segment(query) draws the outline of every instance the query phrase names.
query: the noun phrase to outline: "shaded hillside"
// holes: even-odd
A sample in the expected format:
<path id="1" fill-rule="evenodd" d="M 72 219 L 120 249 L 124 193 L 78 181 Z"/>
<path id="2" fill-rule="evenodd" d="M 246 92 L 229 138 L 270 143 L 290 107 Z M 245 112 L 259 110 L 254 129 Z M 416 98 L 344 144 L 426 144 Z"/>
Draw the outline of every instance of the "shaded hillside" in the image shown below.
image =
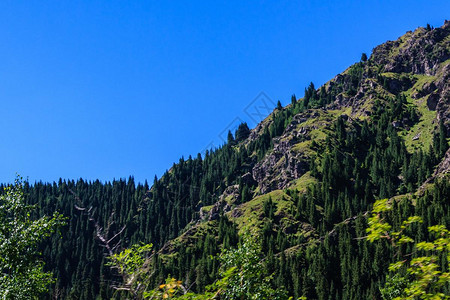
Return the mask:
<path id="1" fill-rule="evenodd" d="M 206 152 L 205 157 L 182 159 L 151 185 L 136 185 L 133 180 L 121 180 L 110 183 L 61 181 L 57 184 L 36 184 L 28 189 L 30 203 L 39 203 L 40 215 L 56 209 L 70 218 L 61 238 L 55 236 L 50 244 L 41 246 L 49 266 L 59 279 L 51 292 L 60 298 L 77 299 L 109 298 L 112 294 L 108 286 L 117 279 L 104 264 L 105 253 L 96 240 L 93 223 L 76 205 L 93 211 L 93 217 L 113 236 L 124 224 L 126 228 L 121 237 L 123 248 L 138 242 L 152 242 L 157 250 L 150 265 L 156 270 L 151 278 L 154 285 L 160 284 L 169 274 L 181 280 L 194 291 L 203 292 L 206 285 L 217 280 L 219 264 L 217 257 L 221 247 L 235 247 L 241 233 L 257 229 L 266 258 L 266 271 L 274 276 L 273 285 L 285 287 L 295 298 L 304 295 L 311 299 L 380 299 L 379 287 L 383 284 L 388 263 L 393 257 L 385 244 L 371 245 L 357 238 L 365 235 L 367 213 L 376 198 L 392 198 L 397 208 L 391 213 L 394 221 L 417 213 L 425 219 L 424 227 L 417 228 L 417 239 L 423 238 L 425 226 L 438 223 L 450 226 L 449 203 L 450 195 L 448 138 L 450 134 L 450 90 L 449 86 L 450 58 L 450 21 L 440 28 L 432 29 L 419 28 L 399 38 L 376 47 L 369 59 L 356 63 L 318 89 L 312 84 L 306 88 L 304 98 L 294 98 L 289 106 L 277 109 L 249 133 L 243 125 L 221 148 Z"/>

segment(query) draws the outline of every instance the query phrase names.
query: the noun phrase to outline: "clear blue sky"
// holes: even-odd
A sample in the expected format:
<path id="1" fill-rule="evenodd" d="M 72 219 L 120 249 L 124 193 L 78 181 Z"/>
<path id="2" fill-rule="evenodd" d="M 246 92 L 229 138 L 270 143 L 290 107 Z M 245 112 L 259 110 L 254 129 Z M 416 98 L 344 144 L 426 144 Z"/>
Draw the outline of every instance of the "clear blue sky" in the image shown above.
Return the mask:
<path id="1" fill-rule="evenodd" d="M 373 47 L 387 40 L 392 40 L 408 31 L 427 24 L 441 26 L 450 11 L 450 1 L 325 1 L 47 1 L 33 1 L 5 0 L 0 2 L 0 101 L 1 105 L 0 182 L 10 182 L 17 172 L 31 180 L 56 181 L 59 177 L 110 180 L 132 175 L 139 181 L 159 176 L 182 156 L 195 155 L 211 144 L 219 145 L 221 132 L 238 120 L 246 121 L 253 127 L 255 122 L 243 111 L 263 91 L 273 100 L 288 104 L 293 93 L 300 97 L 310 81 L 319 86 L 359 59 L 362 52 L 370 53 Z"/>

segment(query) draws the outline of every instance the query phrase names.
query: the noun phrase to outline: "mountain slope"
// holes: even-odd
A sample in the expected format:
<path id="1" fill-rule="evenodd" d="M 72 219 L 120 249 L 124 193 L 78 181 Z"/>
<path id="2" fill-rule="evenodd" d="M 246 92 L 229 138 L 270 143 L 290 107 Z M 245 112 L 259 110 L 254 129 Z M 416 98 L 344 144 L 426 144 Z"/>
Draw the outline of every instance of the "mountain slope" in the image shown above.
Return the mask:
<path id="1" fill-rule="evenodd" d="M 94 219 L 112 236 L 125 226 L 121 239 L 123 247 L 139 242 L 152 242 L 157 250 L 150 264 L 155 271 L 150 281 L 157 287 L 169 274 L 181 280 L 194 291 L 201 292 L 218 277 L 220 248 L 236 247 L 240 235 L 246 232 L 257 232 L 265 257 L 267 272 L 274 275 L 272 285 L 285 287 L 294 297 L 305 295 L 310 299 L 380 299 L 379 287 L 384 283 L 387 266 L 392 257 L 388 245 L 370 245 L 357 238 L 365 235 L 366 216 L 376 198 L 390 198 L 398 200 L 398 210 L 391 216 L 397 221 L 402 217 L 414 214 L 424 216 L 425 226 L 438 222 L 449 226 L 449 165 L 448 138 L 450 131 L 450 90 L 449 86 L 450 58 L 450 22 L 446 21 L 442 27 L 434 29 L 419 28 L 399 38 L 376 47 L 369 60 L 356 63 L 318 89 L 312 84 L 305 90 L 305 96 L 284 108 L 278 108 L 247 135 L 241 136 L 201 157 L 182 159 L 149 188 L 147 184 L 136 186 L 132 178 L 111 183 L 62 181 L 54 185 L 40 183 L 28 187 L 29 201 L 40 205 L 40 215 L 56 209 L 70 217 L 61 239 L 55 236 L 50 244 L 42 246 L 49 268 L 55 271 L 58 281 L 52 291 L 54 297 L 79 299 L 108 298 L 114 296 L 108 286 L 117 279 L 105 265 L 104 252 L 94 237 L 96 229 L 89 218 Z M 74 205 L 93 212 L 90 218 Z M 421 228 L 417 237 L 424 235 Z"/>
<path id="2" fill-rule="evenodd" d="M 239 193 L 222 196 L 228 199 L 226 204 L 219 202 L 211 208 L 200 210 L 212 212 L 202 219 L 207 220 L 222 210 L 237 225 L 241 233 L 258 227 L 267 240 L 263 241 L 263 248 L 274 242 L 269 239 L 278 240 L 272 252 L 285 252 L 295 256 L 306 248 L 301 246 L 326 240 L 330 235 L 335 235 L 338 227 L 352 222 L 364 215 L 375 197 L 392 197 L 405 192 L 412 192 L 432 173 L 433 167 L 443 156 L 447 147 L 447 139 L 437 137 L 439 131 L 445 136 L 450 132 L 449 111 L 449 37 L 450 23 L 446 22 L 443 27 L 432 30 L 421 28 L 398 39 L 376 47 L 369 61 L 357 63 L 317 90 L 310 86 L 304 98 L 282 110 L 277 110 L 253 130 L 248 140 L 253 140 L 281 118 L 285 121 L 285 128 L 280 135 L 272 139 L 273 145 L 266 155 L 253 166 L 252 175 L 257 184 L 252 200 L 239 205 Z M 332 147 L 326 145 L 334 142 L 340 144 L 334 147 L 339 152 L 346 152 L 343 157 L 331 156 L 330 161 L 345 160 L 348 156 L 358 156 L 358 151 L 344 150 L 350 146 L 338 140 L 344 138 L 336 136 L 339 126 L 344 126 L 343 135 L 353 133 L 360 142 L 367 143 L 367 139 L 386 139 L 378 147 L 381 152 L 385 146 L 397 153 L 376 156 L 377 152 L 354 159 L 352 168 L 358 168 L 358 159 L 365 160 L 359 169 L 345 179 L 353 183 L 334 194 L 309 192 L 303 196 L 308 185 L 320 189 L 325 182 L 324 174 L 310 175 L 323 172 L 324 166 L 313 167 L 317 163 L 326 163 L 326 152 L 334 151 Z M 379 129 L 391 131 L 389 135 L 378 134 L 375 127 L 372 135 L 361 136 L 362 129 L 367 123 L 380 125 Z M 397 160 L 392 171 L 390 167 L 369 168 L 370 160 L 375 163 L 378 158 Z M 276 207 L 272 218 L 268 221 L 263 208 L 270 197 Z M 434 176 L 448 172 L 448 158 L 444 160 L 435 171 Z M 331 200 L 314 201 L 301 205 L 301 197 L 332 198 Z M 366 148 L 359 148 L 355 142 L 354 149 L 369 152 L 378 145 L 369 142 Z M 338 175 L 324 185 L 331 189 L 337 188 Z M 355 187 L 358 183 L 358 176 L 369 178 L 359 186 L 370 186 L 364 190 Z M 386 170 L 393 173 L 390 180 L 384 178 L 380 181 L 377 176 L 383 177 Z M 412 196 L 396 196 L 406 203 Z M 197 221 L 193 228 L 205 226 L 203 221 Z M 395 138 L 397 144 L 393 147 L 389 140 Z M 448 223 L 448 213 L 442 220 Z M 248 141 L 244 141 L 241 147 L 245 147 Z M 321 298 L 318 294 L 310 293 L 315 297 Z M 371 296 L 376 295 L 376 291 L 371 291 Z M 386 108 L 391 111 L 383 114 Z M 446 203 L 442 208 L 448 210 Z M 444 181 L 448 182 L 448 177 L 444 177 Z"/>

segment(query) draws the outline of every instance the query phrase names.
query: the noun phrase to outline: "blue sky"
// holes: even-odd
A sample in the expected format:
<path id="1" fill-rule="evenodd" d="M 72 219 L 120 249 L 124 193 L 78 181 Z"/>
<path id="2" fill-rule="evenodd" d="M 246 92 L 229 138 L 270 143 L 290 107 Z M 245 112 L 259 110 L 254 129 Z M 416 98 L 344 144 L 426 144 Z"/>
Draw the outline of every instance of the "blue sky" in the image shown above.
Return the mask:
<path id="1" fill-rule="evenodd" d="M 242 119 L 254 127 L 257 117 L 251 118 L 246 112 L 261 101 L 261 92 L 272 100 L 288 104 L 293 93 L 300 97 L 310 81 L 319 86 L 359 59 L 362 52 L 370 53 L 372 48 L 385 41 L 394 39 L 408 31 L 429 23 L 436 27 L 442 25 L 450 10 L 450 1 L 317 1 L 65 1 L 6 1 L 0 1 L 0 127 L 2 131 L 0 147 L 0 182 L 11 182 L 17 172 L 31 180 L 55 181 L 61 178 L 110 180 L 132 175 L 139 181 L 159 176 L 182 156 L 195 155 L 210 145 L 220 145 L 222 132 Z"/>

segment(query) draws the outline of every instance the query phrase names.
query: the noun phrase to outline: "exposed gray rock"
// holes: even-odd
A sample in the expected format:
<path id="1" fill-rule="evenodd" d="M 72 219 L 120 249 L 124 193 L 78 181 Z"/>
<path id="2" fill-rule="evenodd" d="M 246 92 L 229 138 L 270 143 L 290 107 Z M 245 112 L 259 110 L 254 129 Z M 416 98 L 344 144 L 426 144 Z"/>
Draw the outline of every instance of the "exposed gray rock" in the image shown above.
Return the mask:
<path id="1" fill-rule="evenodd" d="M 316 125 L 300 126 L 310 118 L 317 118 L 320 114 L 315 111 L 308 111 L 294 116 L 291 122 L 287 127 L 283 135 L 279 138 L 274 140 L 274 147 L 272 151 L 267 154 L 264 158 L 254 166 L 252 171 L 253 177 L 258 183 L 261 193 L 265 193 L 277 189 L 282 189 L 288 186 L 291 181 L 300 177 L 309 169 L 309 157 L 304 153 L 298 153 L 292 149 L 295 145 L 302 141 L 310 139 L 309 132 L 316 127 Z"/>
<path id="2" fill-rule="evenodd" d="M 438 102 L 440 98 L 440 95 L 436 93 L 433 93 L 429 95 L 427 99 L 427 105 L 428 109 L 433 111 L 437 109 L 436 108 Z"/>
<path id="3" fill-rule="evenodd" d="M 409 76 L 400 76 L 397 78 L 394 77 L 390 78 L 386 78 L 387 90 L 392 93 L 394 94 L 398 94 L 399 93 L 407 90 L 413 86 L 414 82 Z"/>
<path id="4" fill-rule="evenodd" d="M 443 177 L 447 174 L 449 174 L 450 172 L 450 148 L 449 148 L 446 153 L 443 159 L 439 164 L 432 176 L 425 181 L 419 189 L 419 193 L 422 194 L 426 189 L 427 185 L 434 182 L 436 178 Z"/>
<path id="5" fill-rule="evenodd" d="M 439 78 L 436 82 L 437 90 L 438 88 L 437 94 L 439 95 L 439 99 L 436 106 L 437 116 L 438 121 L 442 120 L 447 130 L 447 137 L 450 133 L 450 63 L 448 63 L 443 67 L 441 76 Z"/>
<path id="6" fill-rule="evenodd" d="M 424 84 L 421 89 L 412 95 L 412 98 L 417 99 L 421 98 L 431 93 L 436 90 L 437 87 L 436 86 L 434 82 L 428 82 Z"/>
<path id="7" fill-rule="evenodd" d="M 426 81 L 412 97 L 425 100 L 430 110 L 436 110 L 437 121 L 443 120 L 450 134 L 450 93 L 449 84 L 450 64 L 445 65 L 441 64 L 450 58 L 448 37 L 450 33 L 450 22 L 446 22 L 443 27 L 430 30 L 420 28 L 404 36 L 396 41 L 390 41 L 375 48 L 369 62 L 358 66 L 363 68 L 356 90 L 349 71 L 338 75 L 324 86 L 327 93 L 333 92 L 334 98 L 328 109 L 341 109 L 350 108 L 349 122 L 360 116 L 370 116 L 372 107 L 371 100 L 388 98 L 401 93 L 409 89 L 415 84 L 417 79 L 414 74 L 434 75 L 437 79 L 433 81 Z M 292 180 L 298 179 L 308 170 L 309 160 L 308 154 L 292 150 L 296 144 L 311 139 L 310 132 L 318 126 L 309 122 L 307 126 L 301 125 L 310 119 L 319 117 L 320 111 L 316 109 L 303 112 L 293 117 L 282 136 L 273 140 L 274 148 L 259 162 L 252 169 L 252 177 L 258 184 L 261 193 L 266 193 L 272 190 L 286 188 Z M 394 76 L 386 76 L 382 86 L 376 77 L 372 67 L 377 65 L 382 66 L 382 72 L 393 72 L 399 74 Z M 250 140 L 254 140 L 271 122 L 270 116 L 255 128 L 250 135 Z M 408 130 L 411 123 L 408 118 L 396 120 L 391 124 L 397 128 L 401 127 Z M 354 93 L 348 94 L 348 89 L 353 89 Z M 420 139 L 420 132 L 413 139 Z"/>
<path id="8" fill-rule="evenodd" d="M 449 148 L 446 153 L 444 158 L 438 166 L 435 172 L 434 171 L 434 176 L 441 176 L 445 174 L 450 173 L 450 148 Z"/>
<path id="9" fill-rule="evenodd" d="M 231 210 L 231 206 L 225 201 L 223 200 L 219 200 L 219 201 L 215 203 L 213 207 L 211 209 L 208 215 L 208 221 L 210 221 L 218 219 L 221 213 L 221 212 L 225 213 Z"/>
<path id="10" fill-rule="evenodd" d="M 219 199 L 207 213 L 202 206 L 200 209 L 199 214 L 201 220 L 209 220 L 209 221 L 218 219 L 221 213 L 225 213 L 231 210 L 231 206 L 227 199 L 232 200 L 229 202 L 240 201 L 239 185 L 231 185 L 233 186 L 228 186 L 219 198 Z"/>
<path id="11" fill-rule="evenodd" d="M 423 28 L 419 28 L 413 32 L 409 32 L 409 37 L 406 36 L 395 41 L 390 41 L 376 47 L 373 51 L 370 60 L 384 67 L 384 72 L 407 73 L 434 75 L 440 64 L 450 58 L 450 53 L 446 44 L 445 37 L 449 36 L 450 26 L 450 22 L 446 21 L 443 27 L 430 30 Z"/>

